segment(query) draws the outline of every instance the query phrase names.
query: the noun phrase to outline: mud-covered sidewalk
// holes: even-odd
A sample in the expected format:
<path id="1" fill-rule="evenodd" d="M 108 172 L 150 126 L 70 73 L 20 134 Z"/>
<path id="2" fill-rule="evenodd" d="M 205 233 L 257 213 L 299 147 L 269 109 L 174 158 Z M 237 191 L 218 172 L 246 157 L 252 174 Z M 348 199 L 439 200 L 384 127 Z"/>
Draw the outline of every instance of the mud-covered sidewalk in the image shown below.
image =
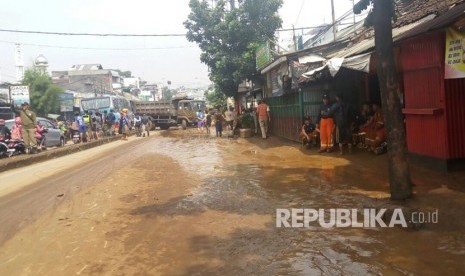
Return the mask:
<path id="1" fill-rule="evenodd" d="M 276 208 L 353 208 L 360 209 L 390 205 L 385 156 L 375 156 L 359 151 L 351 155 L 317 154 L 315 149 L 303 150 L 297 145 L 274 138 L 263 140 L 258 138 L 235 139 L 207 137 L 192 129 L 187 131 L 175 130 L 161 132 L 161 136 L 150 138 L 127 150 L 122 156 L 119 151 L 111 172 L 100 173 L 97 169 L 86 176 L 75 171 L 69 177 L 81 177 L 90 184 L 72 197 L 67 198 L 18 233 L 0 247 L 0 275 L 286 275 L 460 275 L 465 273 L 465 224 L 461 221 L 465 213 L 465 194 L 450 188 L 460 187 L 461 175 L 446 175 L 414 167 L 412 176 L 416 185 L 414 199 L 403 204 L 405 208 L 423 210 L 439 210 L 439 222 L 424 225 L 420 230 L 397 228 L 323 228 L 316 225 L 302 229 L 276 227 Z"/>

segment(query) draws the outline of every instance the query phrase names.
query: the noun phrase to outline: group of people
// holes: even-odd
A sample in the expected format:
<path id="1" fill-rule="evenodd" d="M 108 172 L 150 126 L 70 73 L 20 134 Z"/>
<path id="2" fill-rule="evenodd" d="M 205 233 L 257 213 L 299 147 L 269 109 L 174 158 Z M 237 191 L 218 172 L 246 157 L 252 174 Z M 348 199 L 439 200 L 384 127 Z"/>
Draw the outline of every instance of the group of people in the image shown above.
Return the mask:
<path id="1" fill-rule="evenodd" d="M 108 112 L 105 110 L 102 114 L 97 108 L 94 113 L 86 110 L 82 116 L 79 111 L 75 111 L 75 115 L 70 127 L 72 133 L 78 132 L 80 137 L 80 141 L 86 142 L 94 139 L 98 139 L 103 136 L 113 136 L 117 133 L 122 135 L 122 140 L 127 140 L 128 135 L 130 134 L 130 130 L 134 128 L 136 132 L 140 132 L 142 136 L 149 135 L 149 117 L 143 113 L 143 115 L 137 114 L 130 118 L 129 116 L 128 109 L 123 108 L 120 112 L 116 112 L 112 109 Z"/>
<path id="2" fill-rule="evenodd" d="M 82 115 L 79 111 L 75 111 L 73 120 L 70 122 L 71 138 L 75 133 L 79 133 L 80 141 L 87 142 L 93 139 L 99 139 L 102 135 L 109 136 L 115 135 L 114 134 L 115 125 L 117 116 L 113 109 L 109 113 L 105 110 L 103 115 L 97 108 L 94 113 L 89 111 L 85 111 Z"/>
<path id="3" fill-rule="evenodd" d="M 210 128 L 215 125 L 216 137 L 222 137 L 223 133 L 223 125 L 225 125 L 230 131 L 234 131 L 235 127 L 236 119 L 236 114 L 233 107 L 231 107 L 225 111 L 224 114 L 219 110 L 207 109 L 203 112 L 200 109 L 197 113 L 197 125 L 199 132 L 204 132 L 205 129 L 207 134 L 210 134 Z"/>
<path id="4" fill-rule="evenodd" d="M 12 108 L 17 115 L 14 125 L 9 129 L 5 124 L 5 120 L 0 118 L 0 140 L 4 141 L 9 140 L 19 141 L 23 141 L 27 153 L 34 154 L 38 152 L 38 150 L 45 148 L 45 137 L 44 133 L 48 130 L 37 121 L 36 114 L 30 110 L 29 102 L 25 102 L 21 104 L 21 109 L 17 109 L 13 104 Z"/>
<path id="5" fill-rule="evenodd" d="M 197 125 L 199 132 L 203 132 L 206 128 L 206 133 L 210 135 L 210 127 L 214 126 L 216 131 L 216 137 L 222 137 L 224 128 L 230 131 L 231 134 L 233 134 L 238 125 L 238 114 L 232 106 L 231 106 L 222 113 L 220 110 L 206 109 L 205 111 L 199 110 L 197 113 L 197 117 L 198 121 Z M 244 109 L 244 113 L 250 113 L 254 120 L 255 129 L 255 133 L 258 133 L 258 127 L 259 125 L 263 140 L 268 138 L 268 126 L 271 121 L 270 114 L 270 110 L 268 105 L 262 101 L 258 101 L 258 107 L 248 111 Z"/>
<path id="6" fill-rule="evenodd" d="M 331 103 L 328 95 L 324 95 L 322 100 L 323 102 L 319 109 L 319 112 L 317 124 L 313 124 L 310 117 L 306 117 L 300 131 L 303 146 L 307 147 L 313 143 L 319 138 L 320 142 L 320 153 L 328 152 L 332 152 L 334 147 L 335 141 L 338 143 L 340 154 L 344 154 L 344 145 L 347 145 L 349 153 L 351 153 L 353 145 L 361 145 L 371 150 L 376 153 L 379 153 L 379 149 L 381 145 L 385 144 L 386 138 L 384 127 L 384 117 L 380 105 L 376 103 L 372 104 L 368 103 L 363 104 L 361 112 L 358 115 L 351 106 L 343 100 L 343 96 L 339 93 L 335 98 L 335 102 Z"/>

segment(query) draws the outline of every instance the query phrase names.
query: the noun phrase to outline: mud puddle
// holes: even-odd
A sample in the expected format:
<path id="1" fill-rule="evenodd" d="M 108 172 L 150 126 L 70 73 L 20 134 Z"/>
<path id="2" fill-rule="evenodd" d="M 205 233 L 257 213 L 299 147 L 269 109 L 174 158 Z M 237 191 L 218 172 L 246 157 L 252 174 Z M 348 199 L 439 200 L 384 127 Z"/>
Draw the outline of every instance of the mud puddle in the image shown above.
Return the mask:
<path id="1" fill-rule="evenodd" d="M 276 208 L 363 208 L 369 206 L 380 206 L 386 202 L 388 185 L 382 171 L 376 169 L 382 161 L 363 161 L 362 155 L 349 158 L 304 152 L 297 147 L 282 144 L 274 140 L 249 139 L 207 138 L 194 132 L 171 130 L 143 145 L 144 155 L 129 164 L 121 164 L 119 171 L 103 179 L 101 183 L 81 194 L 17 235 L 0 250 L 0 275 L 57 275 L 69 274 L 88 275 L 371 275 L 462 275 L 465 271 L 465 229 L 457 218 L 463 217 L 464 196 L 445 189 L 419 195 L 410 204 L 415 207 L 435 207 L 441 210 L 440 223 L 418 231 L 395 228 L 324 228 L 314 225 L 306 229 L 276 228 Z"/>

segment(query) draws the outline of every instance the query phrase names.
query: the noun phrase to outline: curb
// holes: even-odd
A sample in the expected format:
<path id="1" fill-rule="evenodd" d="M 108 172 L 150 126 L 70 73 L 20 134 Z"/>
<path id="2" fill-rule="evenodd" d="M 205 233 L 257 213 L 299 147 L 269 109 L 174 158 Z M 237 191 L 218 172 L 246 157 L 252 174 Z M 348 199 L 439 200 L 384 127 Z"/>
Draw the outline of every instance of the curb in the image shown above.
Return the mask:
<path id="1" fill-rule="evenodd" d="M 87 143 L 83 143 L 75 144 L 55 149 L 48 151 L 47 150 L 34 155 L 23 154 L 16 156 L 12 158 L 6 158 L 0 159 L 0 173 L 8 170 L 22 167 L 56 158 L 60 157 L 92 148 L 115 141 L 116 141 L 122 138 L 119 136 L 113 136 L 115 137 L 102 138 L 98 140 Z"/>

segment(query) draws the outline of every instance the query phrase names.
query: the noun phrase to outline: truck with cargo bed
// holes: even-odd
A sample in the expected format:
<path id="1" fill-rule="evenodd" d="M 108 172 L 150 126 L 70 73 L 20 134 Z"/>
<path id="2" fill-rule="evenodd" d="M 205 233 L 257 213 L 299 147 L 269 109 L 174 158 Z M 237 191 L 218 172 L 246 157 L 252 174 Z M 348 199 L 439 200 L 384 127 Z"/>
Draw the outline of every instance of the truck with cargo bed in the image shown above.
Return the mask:
<path id="1" fill-rule="evenodd" d="M 142 115 L 145 114 L 151 116 L 156 126 L 166 130 L 173 126 L 181 125 L 184 130 L 190 125 L 195 125 L 197 122 L 197 117 L 196 113 L 200 110 L 205 110 L 205 102 L 201 100 L 196 100 L 185 97 L 178 97 L 168 101 L 136 101 L 132 102 L 134 113 Z"/>

